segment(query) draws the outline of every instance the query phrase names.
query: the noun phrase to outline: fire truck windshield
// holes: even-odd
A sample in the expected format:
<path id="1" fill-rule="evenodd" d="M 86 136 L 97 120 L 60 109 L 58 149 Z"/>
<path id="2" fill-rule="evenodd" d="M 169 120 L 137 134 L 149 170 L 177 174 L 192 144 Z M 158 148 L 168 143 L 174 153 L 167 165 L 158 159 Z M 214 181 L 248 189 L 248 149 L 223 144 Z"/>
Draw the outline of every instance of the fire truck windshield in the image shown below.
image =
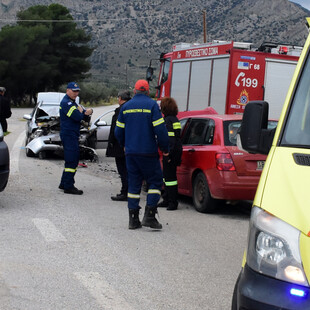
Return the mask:
<path id="1" fill-rule="evenodd" d="M 160 85 L 167 81 L 169 72 L 171 58 L 166 58 L 164 62 L 162 63 L 161 74 L 159 81 L 160 81 Z"/>

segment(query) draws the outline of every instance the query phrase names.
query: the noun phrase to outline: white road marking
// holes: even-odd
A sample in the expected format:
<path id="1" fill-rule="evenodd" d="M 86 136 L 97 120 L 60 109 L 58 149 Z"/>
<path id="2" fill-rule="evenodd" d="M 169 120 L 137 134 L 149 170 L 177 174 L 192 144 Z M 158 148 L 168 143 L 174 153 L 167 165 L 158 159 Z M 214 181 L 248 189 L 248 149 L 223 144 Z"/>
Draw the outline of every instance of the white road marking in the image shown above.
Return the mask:
<path id="1" fill-rule="evenodd" d="M 25 139 L 26 134 L 24 130 L 19 136 L 15 142 L 13 147 L 10 153 L 10 174 L 20 173 L 19 172 L 19 161 L 21 146 L 22 146 Z"/>
<path id="2" fill-rule="evenodd" d="M 37 218 L 32 219 L 32 220 L 34 224 L 41 233 L 47 242 L 53 242 L 62 241 L 66 241 L 66 238 L 59 232 L 55 226 L 50 220 L 47 219 Z"/>
<path id="3" fill-rule="evenodd" d="M 77 279 L 85 286 L 92 296 L 96 299 L 98 304 L 105 310 L 134 310 L 111 286 L 108 282 L 104 280 L 100 274 L 96 272 L 75 272 L 74 274 Z"/>

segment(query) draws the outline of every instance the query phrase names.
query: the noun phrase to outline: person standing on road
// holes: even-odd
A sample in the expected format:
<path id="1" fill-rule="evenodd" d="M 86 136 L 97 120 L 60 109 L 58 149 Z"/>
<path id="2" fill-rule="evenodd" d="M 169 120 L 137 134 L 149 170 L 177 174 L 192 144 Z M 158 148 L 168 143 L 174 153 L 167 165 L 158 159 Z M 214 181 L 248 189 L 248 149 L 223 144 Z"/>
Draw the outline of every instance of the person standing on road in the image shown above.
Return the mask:
<path id="1" fill-rule="evenodd" d="M 0 121 L 3 131 L 3 132 L 7 132 L 8 130 L 7 118 L 10 118 L 12 114 L 10 106 L 10 102 L 9 100 L 5 95 L 6 90 L 5 87 L 0 87 Z"/>
<path id="2" fill-rule="evenodd" d="M 118 99 L 119 107 L 116 108 L 114 114 L 112 118 L 111 126 L 108 140 L 108 144 L 106 152 L 106 157 L 115 157 L 115 161 L 117 169 L 121 179 L 121 187 L 120 194 L 110 197 L 114 201 L 127 201 L 128 184 L 127 175 L 126 161 L 124 149 L 122 146 L 121 147 L 115 137 L 114 132 L 116 125 L 116 121 L 117 121 L 121 106 L 126 102 L 131 99 L 130 91 L 120 91 L 118 94 Z"/>
<path id="3" fill-rule="evenodd" d="M 161 100 L 161 112 L 163 113 L 166 126 L 168 133 L 170 144 L 170 151 L 168 156 L 163 156 L 163 168 L 164 186 L 164 190 L 162 195 L 163 201 L 157 205 L 160 207 L 165 207 L 169 210 L 176 210 L 178 206 L 178 202 L 177 198 L 178 194 L 178 185 L 177 178 L 176 174 L 177 168 L 181 163 L 182 151 L 182 144 L 180 136 L 181 132 L 181 125 L 177 117 L 178 111 L 178 107 L 176 101 L 170 97 L 166 97 Z"/>
<path id="4" fill-rule="evenodd" d="M 128 174 L 128 197 L 129 219 L 129 229 L 136 229 L 142 226 L 148 227 L 161 230 L 162 226 L 155 217 L 157 211 L 157 204 L 160 198 L 162 183 L 162 172 L 159 160 L 158 147 L 162 150 L 163 156 L 167 156 L 169 151 L 169 139 L 167 130 L 162 116 L 157 103 L 149 97 L 149 86 L 147 80 L 138 80 L 135 85 L 134 93 L 134 97 L 121 107 L 115 130 L 115 135 L 121 145 L 125 146 L 126 162 Z M 141 189 L 143 180 L 147 182 L 148 186 L 147 201 L 144 216 L 141 223 L 139 219 L 139 207 Z"/>
<path id="5" fill-rule="evenodd" d="M 90 109 L 84 109 L 79 105 L 75 101 L 78 96 L 80 89 L 77 83 L 71 81 L 67 86 L 66 94 L 60 104 L 60 136 L 63 144 L 65 165 L 61 180 L 59 187 L 60 189 L 64 189 L 64 193 L 71 194 L 82 195 L 84 191 L 77 189 L 74 185 L 74 177 L 78 166 L 80 153 L 79 146 L 79 141 L 81 121 L 83 120 L 87 120 L 94 110 Z"/>

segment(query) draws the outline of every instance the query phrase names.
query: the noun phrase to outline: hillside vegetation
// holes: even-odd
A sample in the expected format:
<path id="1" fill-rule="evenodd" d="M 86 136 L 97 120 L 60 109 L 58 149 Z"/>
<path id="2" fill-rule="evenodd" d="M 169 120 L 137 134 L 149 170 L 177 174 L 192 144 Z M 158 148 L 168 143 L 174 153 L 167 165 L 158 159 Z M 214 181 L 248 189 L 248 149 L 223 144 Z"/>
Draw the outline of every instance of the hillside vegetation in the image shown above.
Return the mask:
<path id="1" fill-rule="evenodd" d="M 216 40 L 229 40 L 251 42 L 258 46 L 264 41 L 283 42 L 302 46 L 308 33 L 305 24 L 305 18 L 310 12 L 287 0 L 152 0 L 137 0 L 133 1 L 121 0 L 116 2 L 108 0 L 59 0 L 58 3 L 67 7 L 79 26 L 92 35 L 92 45 L 95 49 L 91 57 L 92 69 L 91 68 L 92 78 L 107 85 L 111 84 L 120 87 L 132 86 L 136 78 L 144 78 L 146 68 L 151 58 L 158 58 L 161 52 L 169 52 L 174 44 L 180 42 L 203 42 L 203 15 L 202 10 L 206 10 L 207 30 L 207 41 Z M 19 10 L 34 5 L 48 5 L 56 2 L 48 0 L 0 0 L 1 26 L 12 22 Z"/>

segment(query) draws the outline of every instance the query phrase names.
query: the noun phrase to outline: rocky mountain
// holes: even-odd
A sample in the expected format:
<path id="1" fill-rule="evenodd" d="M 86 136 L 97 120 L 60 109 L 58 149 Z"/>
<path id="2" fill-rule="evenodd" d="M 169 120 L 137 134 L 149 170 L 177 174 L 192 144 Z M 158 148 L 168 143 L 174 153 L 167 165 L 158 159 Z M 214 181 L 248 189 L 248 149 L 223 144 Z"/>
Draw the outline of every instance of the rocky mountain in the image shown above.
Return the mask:
<path id="1" fill-rule="evenodd" d="M 308 33 L 305 23 L 305 17 L 310 16 L 310 12 L 302 7 L 287 0 L 134 0 L 120 0 L 116 2 L 108 0 L 57 0 L 58 3 L 67 7 L 79 26 L 92 35 L 92 44 L 95 48 L 91 58 L 93 79 L 108 83 L 113 83 L 119 86 L 132 85 L 137 78 L 144 78 L 146 68 L 151 58 L 158 58 L 161 52 L 169 52 L 174 44 L 181 42 L 203 42 L 203 10 L 206 10 L 207 40 L 229 40 L 251 42 L 258 46 L 264 41 L 268 41 L 303 45 Z M 0 0 L 0 27 L 9 24 L 13 24 L 16 17 L 16 12 L 34 5 L 48 5 L 56 2 L 49 0 Z"/>

